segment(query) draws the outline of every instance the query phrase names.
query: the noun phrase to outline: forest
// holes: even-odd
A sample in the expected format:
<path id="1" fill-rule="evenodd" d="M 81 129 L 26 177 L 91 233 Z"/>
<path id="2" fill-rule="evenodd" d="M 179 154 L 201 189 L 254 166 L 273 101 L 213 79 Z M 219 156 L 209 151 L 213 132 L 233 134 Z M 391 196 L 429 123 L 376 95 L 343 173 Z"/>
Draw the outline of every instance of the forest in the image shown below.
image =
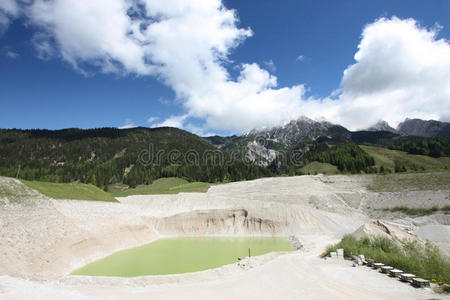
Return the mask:
<path id="1" fill-rule="evenodd" d="M 28 180 L 38 180 L 56 182 L 80 182 L 93 184 L 106 189 L 109 184 L 121 182 L 133 187 L 139 184 L 150 184 L 153 180 L 163 177 L 178 177 L 193 181 L 216 182 L 246 180 L 272 175 L 268 169 L 233 159 L 225 152 L 219 150 L 198 136 L 176 128 L 161 127 L 163 128 L 138 128 L 126 129 L 106 128 L 82 130 L 78 129 L 67 129 L 54 131 L 46 130 L 0 130 L 0 175 L 20 178 Z"/>
<path id="2" fill-rule="evenodd" d="M 370 173 L 374 172 L 369 168 L 375 164 L 374 158 L 369 155 L 356 144 L 352 142 L 343 142 L 333 146 L 331 146 L 324 142 L 310 141 L 306 141 L 298 144 L 290 150 L 286 158 L 276 158 L 269 167 L 274 173 L 294 175 L 303 175 L 299 169 L 309 163 L 315 161 L 332 164 L 338 168 L 343 173 L 350 173 L 354 174 L 363 172 Z"/>
<path id="3" fill-rule="evenodd" d="M 88 129 L 38 130 L 0 129 L 0 175 L 24 179 L 54 182 L 79 182 L 93 184 L 106 190 L 111 183 L 123 183 L 132 187 L 141 184 L 151 184 L 154 180 L 164 177 L 179 177 L 191 181 L 216 182 L 226 182 L 248 180 L 269 176 L 284 175 L 301 175 L 300 168 L 310 162 L 315 161 L 332 164 L 343 173 L 378 172 L 374 168 L 374 159 L 357 144 L 377 145 L 414 154 L 421 154 L 435 157 L 449 156 L 450 143 L 448 138 L 428 138 L 401 136 L 385 132 L 352 132 L 351 141 L 340 141 L 323 138 L 302 142 L 291 148 L 284 148 L 273 141 L 268 145 L 280 150 L 280 155 L 266 167 L 260 166 L 247 160 L 237 148 L 245 149 L 248 137 L 231 137 L 236 143 L 219 149 L 201 137 L 180 129 L 167 127 L 155 128 L 138 127 L 129 129 L 106 128 Z M 396 171 L 404 170 L 400 166 Z"/>

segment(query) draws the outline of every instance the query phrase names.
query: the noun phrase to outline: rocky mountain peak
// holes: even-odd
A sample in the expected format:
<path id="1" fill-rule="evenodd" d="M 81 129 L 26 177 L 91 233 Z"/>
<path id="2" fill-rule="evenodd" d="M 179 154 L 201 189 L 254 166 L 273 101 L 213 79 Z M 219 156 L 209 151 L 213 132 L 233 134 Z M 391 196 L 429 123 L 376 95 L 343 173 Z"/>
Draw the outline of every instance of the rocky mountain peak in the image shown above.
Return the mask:
<path id="1" fill-rule="evenodd" d="M 450 123 L 446 122 L 442 122 L 434 120 L 430 120 L 412 119 L 406 118 L 403 122 L 398 125 L 397 131 L 405 135 L 411 135 L 427 137 L 439 137 L 437 136 L 446 137 L 450 137 Z"/>
<path id="2" fill-rule="evenodd" d="M 315 139 L 320 136 L 330 136 L 330 129 L 337 127 L 342 128 L 343 131 L 348 131 L 341 126 L 325 121 L 316 121 L 303 116 L 299 118 L 291 121 L 281 126 L 276 126 L 269 129 L 255 129 L 246 134 L 249 136 L 256 136 L 260 137 L 290 146 L 296 145 L 298 143 L 308 139 Z"/>
<path id="3" fill-rule="evenodd" d="M 384 120 L 380 120 L 375 124 L 368 128 L 367 131 L 386 131 L 394 133 L 396 133 L 398 132 L 385 121 Z"/>

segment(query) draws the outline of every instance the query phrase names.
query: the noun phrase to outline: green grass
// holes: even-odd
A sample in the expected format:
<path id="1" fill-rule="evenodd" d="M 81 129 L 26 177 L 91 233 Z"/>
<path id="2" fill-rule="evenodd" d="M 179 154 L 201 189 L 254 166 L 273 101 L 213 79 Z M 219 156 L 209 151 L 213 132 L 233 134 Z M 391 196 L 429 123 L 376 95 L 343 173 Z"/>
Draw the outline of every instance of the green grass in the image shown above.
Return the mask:
<path id="1" fill-rule="evenodd" d="M 311 175 L 320 174 L 330 175 L 339 174 L 341 173 L 336 166 L 332 165 L 328 163 L 323 163 L 315 161 L 310 163 L 309 163 L 300 169 L 301 173 Z"/>
<path id="2" fill-rule="evenodd" d="M 404 206 L 396 206 L 391 208 L 387 208 L 381 209 L 384 211 L 397 212 L 401 212 L 408 215 L 415 216 L 419 216 L 430 215 L 436 212 L 441 211 L 447 214 L 450 213 L 450 206 L 448 205 L 440 208 L 436 206 L 434 206 L 430 208 L 412 208 Z"/>
<path id="3" fill-rule="evenodd" d="M 408 172 L 421 172 L 426 171 L 430 172 L 435 171 L 446 171 L 450 170 L 450 157 L 445 157 L 435 158 L 422 155 L 415 155 L 400 151 L 387 149 L 388 148 L 360 145 L 360 147 L 375 159 L 375 166 L 379 169 L 382 165 L 385 169 L 387 168 L 393 171 L 395 168 L 395 163 L 404 166 Z"/>
<path id="4" fill-rule="evenodd" d="M 382 238 L 378 237 L 357 239 L 351 235 L 346 235 L 338 244 L 328 247 L 326 253 L 332 252 L 339 248 L 343 248 L 345 257 L 353 255 L 363 254 L 366 258 L 370 258 L 408 273 L 412 273 L 419 277 L 430 280 L 434 279 L 439 282 L 450 283 L 450 261 L 442 256 L 436 246 L 428 242 L 424 246 L 418 242 L 396 242 L 388 238 Z"/>
<path id="5" fill-rule="evenodd" d="M 214 184 L 203 182 L 190 182 L 192 183 L 188 183 L 177 186 L 170 189 L 172 191 L 177 192 L 175 193 L 182 192 L 207 192 L 207 191 L 211 185 L 213 185 Z"/>
<path id="6" fill-rule="evenodd" d="M 110 195 L 94 185 L 78 183 L 56 183 L 36 181 L 31 181 L 21 180 L 24 184 L 33 189 L 34 189 L 47 196 L 56 199 L 61 199 L 84 200 L 102 201 L 113 202 L 118 202 L 115 198 Z"/>
<path id="7" fill-rule="evenodd" d="M 368 189 L 377 192 L 402 192 L 409 191 L 432 190 L 449 190 L 450 172 L 440 172 L 438 173 L 422 173 L 400 174 L 396 174 L 376 175 L 368 186 Z"/>
<path id="8" fill-rule="evenodd" d="M 112 191 L 109 193 L 115 197 L 124 197 L 132 195 L 160 194 L 176 194 L 182 192 L 206 192 L 213 183 L 199 182 L 189 182 L 184 179 L 173 177 L 169 178 L 162 178 L 155 180 L 152 184 L 148 185 L 140 185 L 135 188 L 121 191 Z"/>

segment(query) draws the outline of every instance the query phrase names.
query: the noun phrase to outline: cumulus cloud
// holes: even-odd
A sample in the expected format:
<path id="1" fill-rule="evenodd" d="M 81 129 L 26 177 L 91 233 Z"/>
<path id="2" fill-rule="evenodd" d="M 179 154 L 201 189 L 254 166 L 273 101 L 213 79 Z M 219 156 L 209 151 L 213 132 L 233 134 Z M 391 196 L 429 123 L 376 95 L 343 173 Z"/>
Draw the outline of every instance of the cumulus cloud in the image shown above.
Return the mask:
<path id="1" fill-rule="evenodd" d="M 20 12 L 20 8 L 16 1 L 14 0 L 3 0 L 1 1 L 0 2 L 0 35 L 4 33 L 8 27 L 11 21 L 19 16 Z"/>
<path id="2" fill-rule="evenodd" d="M 394 17 L 390 19 L 382 18 L 364 28 L 361 40 L 354 58 L 356 62 L 344 71 L 341 87 L 341 93 L 335 104 L 330 101 L 324 101 L 324 106 L 330 119 L 354 129 L 367 127 L 379 120 L 385 120 L 394 126 L 408 117 L 412 118 L 433 119 L 450 121 L 450 43 L 444 39 L 436 39 L 437 33 L 436 29 L 421 28 L 413 18 L 404 20 Z"/>
<path id="3" fill-rule="evenodd" d="M 118 72 L 157 76 L 175 91 L 177 98 L 183 102 L 186 113 L 181 116 L 172 116 L 158 125 L 183 127 L 184 122 L 193 117 L 204 119 L 206 127 L 239 131 L 266 124 L 274 125 L 282 119 L 290 118 L 292 114 L 283 104 L 293 105 L 287 94 L 300 95 L 303 91 L 302 86 L 277 90 L 272 89 L 276 84 L 276 78 L 255 64 L 242 64 L 241 73 L 237 80 L 232 80 L 224 65 L 228 60 L 229 52 L 252 34 L 251 30 L 237 27 L 237 18 L 234 11 L 225 8 L 219 0 L 173 0 L 166 2 L 148 0 L 141 2 L 115 1 L 106 5 L 104 0 L 93 0 L 88 2 L 75 0 L 55 0 L 51 1 L 37 0 L 26 10 L 33 23 L 42 29 L 36 46 L 47 54 L 48 45 L 54 40 L 54 47 L 58 49 L 62 58 L 78 70 L 85 73 L 95 68 L 102 72 Z"/>
<path id="4" fill-rule="evenodd" d="M 353 63 L 344 72 L 341 84 L 328 98 L 316 99 L 305 96 L 307 89 L 303 84 L 286 87 L 279 87 L 275 76 L 268 71 L 274 72 L 275 65 L 271 59 L 263 63 L 268 70 L 253 62 L 238 64 L 239 75 L 234 79 L 226 69 L 236 65 L 228 58 L 231 51 L 252 35 L 251 29 L 238 27 L 238 19 L 234 11 L 223 6 L 221 0 L 138 0 L 134 1 L 122 0 L 113 1 L 101 0 L 36 0 L 24 10 L 31 23 L 40 29 L 33 40 L 39 56 L 45 59 L 57 55 L 85 75 L 97 72 L 156 77 L 175 91 L 177 103 L 181 103 L 184 113 L 167 118 L 153 126 L 174 126 L 201 132 L 208 130 L 225 130 L 233 132 L 244 132 L 254 128 L 275 126 L 304 115 L 313 118 L 325 118 L 353 129 L 364 128 L 382 119 L 394 126 L 406 117 L 449 120 L 450 116 L 448 101 L 450 97 L 450 46 L 447 40 L 437 38 L 437 30 L 420 27 L 413 19 L 383 18 L 365 26 Z M 192 119 L 204 121 L 200 127 L 192 125 Z M 305 60 L 301 54 L 296 60 Z"/>
<path id="5" fill-rule="evenodd" d="M 141 24 L 133 21 L 126 11 L 134 9 L 130 1 L 116 1 L 94 0 L 85 1 L 73 0 L 36 0 L 27 10 L 28 15 L 33 23 L 41 28 L 44 32 L 35 43 L 39 50 L 44 49 L 48 54 L 49 45 L 52 45 L 59 50 L 61 57 L 76 69 L 84 73 L 93 68 L 105 73 L 114 72 L 125 72 L 145 75 L 151 74 L 154 69 L 152 65 L 145 63 L 146 55 L 144 45 L 136 39 L 135 27 Z"/>
<path id="6" fill-rule="evenodd" d="M 164 2 L 151 0 L 139 2 L 115 1 L 106 5 L 104 0 L 81 1 L 75 0 L 37 0 L 26 10 L 33 24 L 42 29 L 36 39 L 36 48 L 46 58 L 55 48 L 64 60 L 68 62 L 76 69 L 86 74 L 94 70 L 107 73 L 130 73 L 156 76 L 173 89 L 187 112 L 182 115 L 172 116 L 156 125 L 165 126 L 188 127 L 190 118 L 199 118 L 205 121 L 204 128 L 238 131 L 250 130 L 254 127 L 273 126 L 298 116 L 300 112 L 298 102 L 305 92 L 303 85 L 286 88 L 276 89 L 278 79 L 255 63 L 240 65 L 240 75 L 233 81 L 224 65 L 229 63 L 228 56 L 231 50 L 252 34 L 252 30 L 238 28 L 236 15 L 234 11 L 224 7 L 220 0 L 173 0 Z M 269 68 L 275 68 L 273 62 L 269 61 Z"/>

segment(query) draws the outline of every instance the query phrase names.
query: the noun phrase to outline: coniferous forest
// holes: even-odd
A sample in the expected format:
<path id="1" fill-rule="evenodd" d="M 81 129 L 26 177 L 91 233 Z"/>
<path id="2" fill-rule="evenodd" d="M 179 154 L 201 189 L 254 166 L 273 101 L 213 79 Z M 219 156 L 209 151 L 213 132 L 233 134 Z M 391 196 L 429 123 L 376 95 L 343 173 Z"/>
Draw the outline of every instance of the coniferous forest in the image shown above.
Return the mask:
<path id="1" fill-rule="evenodd" d="M 89 183 L 105 189 L 112 183 L 123 183 L 132 187 L 141 184 L 150 184 L 156 179 L 164 177 L 179 177 L 192 181 L 215 182 L 225 182 L 247 180 L 276 175 L 300 175 L 299 168 L 313 161 L 334 165 L 343 173 L 374 173 L 374 159 L 357 144 L 376 145 L 415 154 L 421 154 L 435 157 L 449 156 L 449 138 L 427 138 L 395 135 L 385 132 L 353 132 L 350 141 L 331 140 L 325 137 L 302 142 L 284 152 L 266 167 L 254 163 L 245 158 L 245 153 L 226 150 L 239 148 L 230 146 L 220 149 L 199 136 L 180 129 L 166 127 L 156 128 L 137 127 L 129 129 L 106 128 L 90 129 L 34 130 L 0 129 L 0 175 L 32 180 L 55 182 L 78 182 Z M 395 171 L 403 171 L 400 165 Z"/>
<path id="2" fill-rule="evenodd" d="M 198 136 L 179 129 L 178 128 L 138 128 L 126 129 L 106 128 L 82 130 L 78 129 L 50 130 L 0 130 L 0 175 L 20 178 L 28 180 L 38 180 L 56 182 L 71 182 L 76 181 L 93 184 L 105 188 L 108 184 L 122 182 L 132 187 L 138 184 L 150 184 L 153 180 L 163 177 L 180 177 L 192 181 L 217 182 L 247 180 L 271 175 L 268 169 L 251 164 L 246 164 L 239 160 L 233 160 L 226 153 L 219 150 Z"/>

